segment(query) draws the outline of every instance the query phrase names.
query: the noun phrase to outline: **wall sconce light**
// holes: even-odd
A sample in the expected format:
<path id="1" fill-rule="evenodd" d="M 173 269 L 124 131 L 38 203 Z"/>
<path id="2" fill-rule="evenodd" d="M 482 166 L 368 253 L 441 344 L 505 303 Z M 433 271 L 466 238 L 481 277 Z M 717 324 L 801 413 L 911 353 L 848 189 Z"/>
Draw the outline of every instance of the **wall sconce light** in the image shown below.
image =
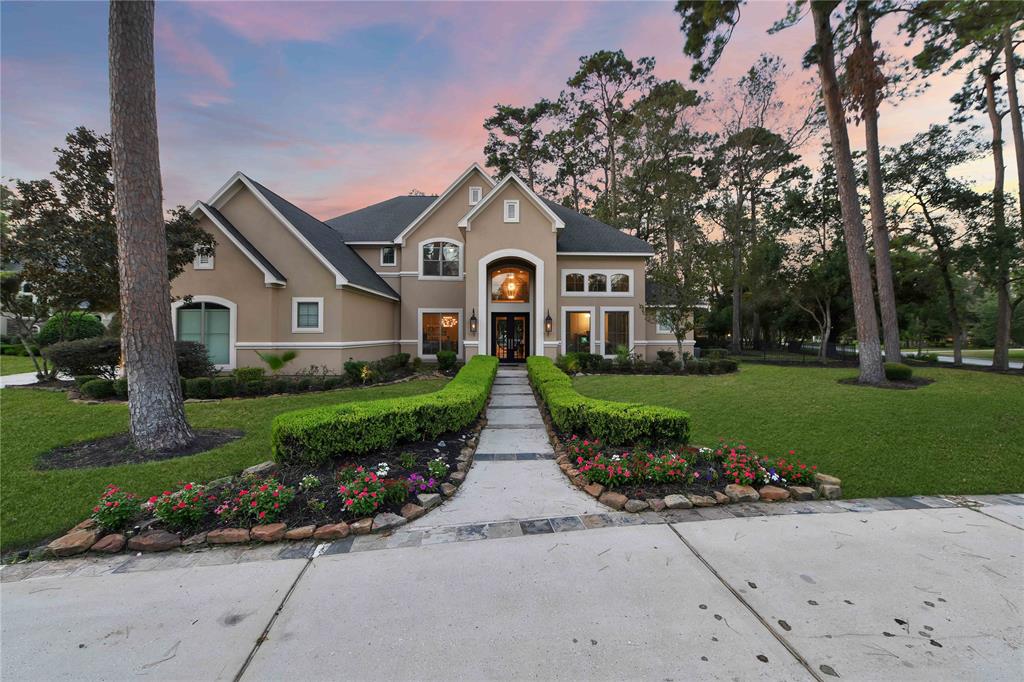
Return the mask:
<path id="1" fill-rule="evenodd" d="M 475 308 L 473 308 L 471 316 L 469 321 L 470 333 L 476 333 L 478 328 L 478 322 L 477 317 L 475 314 Z"/>
<path id="2" fill-rule="evenodd" d="M 549 309 L 545 318 L 545 333 L 551 333 L 553 329 L 553 321 L 550 315 Z"/>

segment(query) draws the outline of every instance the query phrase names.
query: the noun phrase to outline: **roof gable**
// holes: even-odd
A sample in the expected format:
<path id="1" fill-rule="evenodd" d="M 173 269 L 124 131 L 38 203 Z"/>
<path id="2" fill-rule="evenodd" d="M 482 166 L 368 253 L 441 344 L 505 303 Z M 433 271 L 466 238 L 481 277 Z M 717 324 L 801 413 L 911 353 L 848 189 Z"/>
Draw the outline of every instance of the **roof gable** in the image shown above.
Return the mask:
<path id="1" fill-rule="evenodd" d="M 202 202 L 196 202 L 189 211 L 193 214 L 202 213 L 258 268 L 264 273 L 264 284 L 284 286 L 287 280 L 281 272 L 260 252 L 249 241 L 219 210 Z"/>
<path id="2" fill-rule="evenodd" d="M 439 209 L 456 191 L 463 183 L 475 173 L 479 174 L 490 187 L 492 192 L 496 182 L 475 162 L 470 166 L 440 195 L 394 238 L 394 243 L 404 246 L 409 235 Z M 482 200 L 477 205 L 483 204 Z"/>
<path id="3" fill-rule="evenodd" d="M 524 195 L 546 216 L 552 221 L 552 231 L 557 231 L 565 226 L 564 222 L 534 191 L 514 173 L 509 173 L 504 179 L 492 188 L 490 192 L 486 195 L 459 221 L 458 225 L 470 231 L 472 220 L 484 210 L 501 192 L 507 186 L 511 184 L 517 185 Z"/>

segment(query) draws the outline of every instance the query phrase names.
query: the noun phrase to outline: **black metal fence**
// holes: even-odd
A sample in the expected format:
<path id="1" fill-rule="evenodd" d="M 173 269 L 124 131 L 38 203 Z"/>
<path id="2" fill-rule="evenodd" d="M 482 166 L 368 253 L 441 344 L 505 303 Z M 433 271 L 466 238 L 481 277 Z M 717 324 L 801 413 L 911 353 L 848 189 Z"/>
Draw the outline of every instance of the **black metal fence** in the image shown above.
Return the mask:
<path id="1" fill-rule="evenodd" d="M 792 341 L 784 344 L 764 344 L 758 349 L 750 348 L 744 349 L 738 354 L 723 349 L 705 348 L 699 352 L 704 356 L 722 351 L 729 356 L 748 361 L 784 364 L 794 364 L 852 366 L 857 364 L 857 346 L 832 343 L 827 344 L 822 355 L 820 344 L 814 342 Z"/>

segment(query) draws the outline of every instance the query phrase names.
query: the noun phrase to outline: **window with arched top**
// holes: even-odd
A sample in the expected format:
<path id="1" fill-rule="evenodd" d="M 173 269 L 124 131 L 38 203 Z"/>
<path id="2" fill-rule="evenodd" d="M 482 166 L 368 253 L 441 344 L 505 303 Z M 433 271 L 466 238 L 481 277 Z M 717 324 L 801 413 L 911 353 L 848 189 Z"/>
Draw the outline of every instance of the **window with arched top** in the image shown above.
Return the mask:
<path id="1" fill-rule="evenodd" d="M 492 271 L 490 279 L 491 302 L 525 303 L 530 301 L 530 271 L 524 268 L 515 266 L 505 266 Z"/>
<path id="2" fill-rule="evenodd" d="M 566 274 L 565 287 L 566 292 L 581 292 L 585 291 L 584 285 L 585 281 L 584 274 L 575 272 Z"/>
<path id="3" fill-rule="evenodd" d="M 588 276 L 588 291 L 593 292 L 605 292 L 607 289 L 607 275 L 600 273 L 593 273 Z"/>
<path id="4" fill-rule="evenodd" d="M 455 242 L 447 241 L 432 241 L 423 243 L 421 247 L 421 276 L 436 278 L 457 278 L 461 276 L 461 245 Z"/>

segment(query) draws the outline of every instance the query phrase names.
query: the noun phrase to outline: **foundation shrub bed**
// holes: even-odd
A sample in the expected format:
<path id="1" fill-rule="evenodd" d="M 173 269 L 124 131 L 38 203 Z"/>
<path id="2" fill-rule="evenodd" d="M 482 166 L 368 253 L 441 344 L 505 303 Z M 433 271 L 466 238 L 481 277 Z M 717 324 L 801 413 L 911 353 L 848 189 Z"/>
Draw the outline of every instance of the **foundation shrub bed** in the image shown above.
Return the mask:
<path id="1" fill-rule="evenodd" d="M 497 368 L 497 359 L 489 356 L 476 356 L 441 390 L 433 394 L 372 401 L 346 403 L 341 405 L 297 411 L 279 415 L 274 420 L 271 435 L 274 455 L 277 462 L 319 464 L 334 457 L 389 448 L 398 443 L 433 438 L 446 431 L 458 431 L 473 422 L 485 405 Z"/>
<path id="2" fill-rule="evenodd" d="M 527 359 L 528 374 L 531 382 L 546 404 L 556 427 L 565 433 L 581 433 L 614 445 L 641 444 L 653 446 L 664 445 L 684 445 L 689 439 L 689 415 L 683 411 L 661 407 L 601 400 L 583 396 L 574 390 L 571 378 L 545 357 L 535 356 Z"/>
<path id="3" fill-rule="evenodd" d="M 563 442 L 570 461 L 588 483 L 597 483 L 637 499 L 648 499 L 673 494 L 687 494 L 710 495 L 732 484 L 760 487 L 766 485 L 786 486 L 797 485 L 813 486 L 817 467 L 797 460 L 792 450 L 784 457 L 761 456 L 743 443 L 720 442 L 716 448 L 683 447 L 651 451 L 644 449 L 616 448 L 599 441 L 573 435 Z"/>
<path id="4" fill-rule="evenodd" d="M 605 358 L 598 354 L 574 352 L 560 356 L 555 365 L 570 376 L 579 373 L 594 374 L 647 374 L 660 375 L 683 374 L 726 374 L 738 371 L 738 363 L 733 359 L 715 356 L 709 359 L 695 359 L 687 353 L 681 358 L 677 358 L 675 351 L 663 350 L 657 352 L 657 360 L 648 362 L 631 353 L 621 353 L 614 359 Z"/>

